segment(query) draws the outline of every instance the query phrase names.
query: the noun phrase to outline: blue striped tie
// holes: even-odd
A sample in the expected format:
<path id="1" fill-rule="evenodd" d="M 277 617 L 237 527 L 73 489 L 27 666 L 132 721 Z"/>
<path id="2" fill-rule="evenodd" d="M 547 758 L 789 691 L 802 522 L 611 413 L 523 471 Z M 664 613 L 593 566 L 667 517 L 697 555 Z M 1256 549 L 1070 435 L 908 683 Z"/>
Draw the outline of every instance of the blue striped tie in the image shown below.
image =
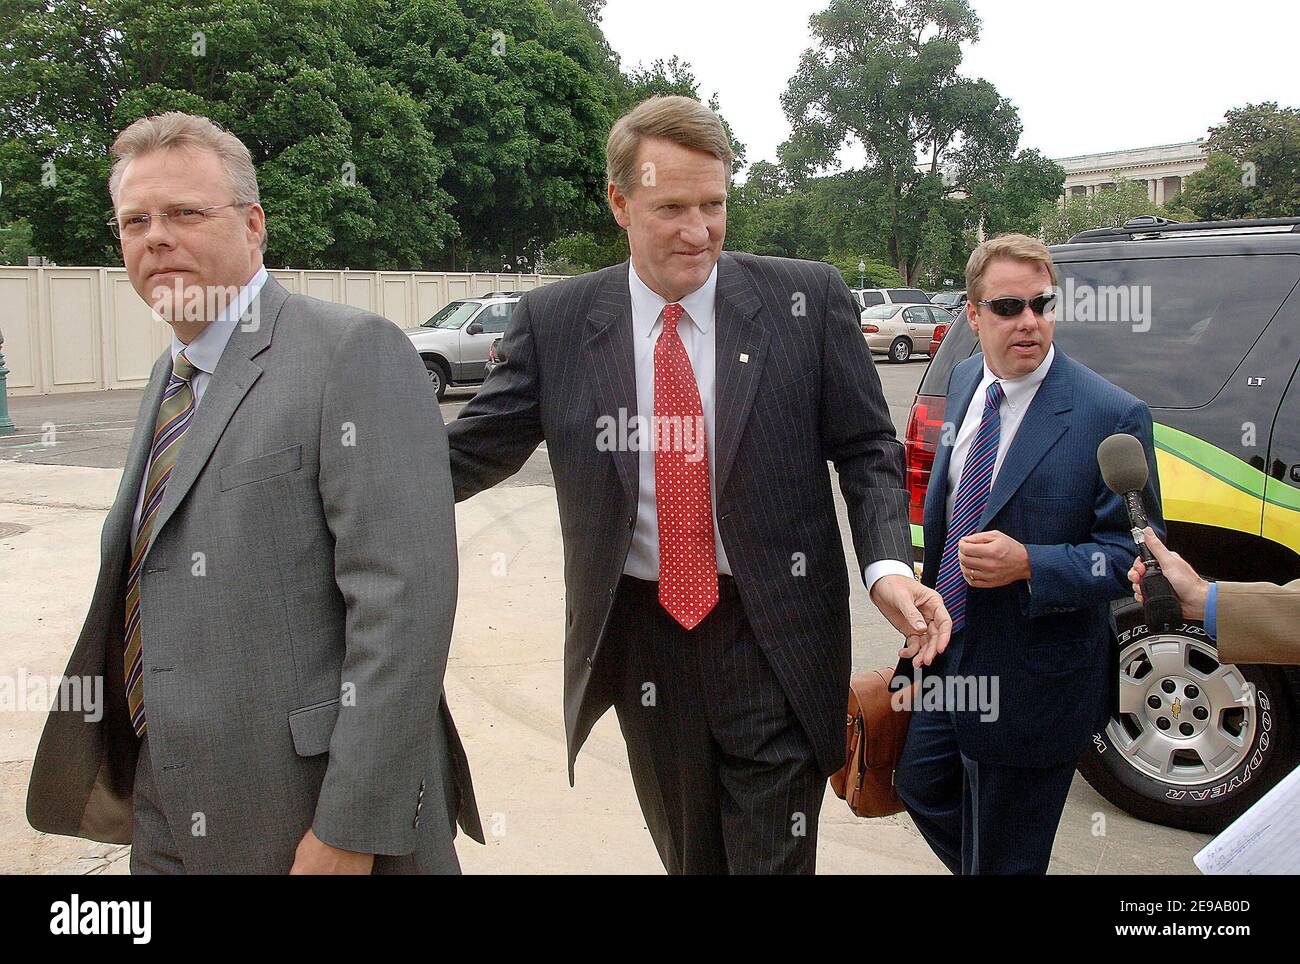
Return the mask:
<path id="1" fill-rule="evenodd" d="M 956 494 L 936 586 L 953 621 L 952 633 L 964 627 L 967 584 L 961 572 L 957 545 L 961 539 L 974 533 L 987 503 L 999 444 L 1000 430 L 999 406 L 1004 396 L 1000 383 L 994 381 L 987 389 L 984 409 L 977 434 L 967 456 Z"/>

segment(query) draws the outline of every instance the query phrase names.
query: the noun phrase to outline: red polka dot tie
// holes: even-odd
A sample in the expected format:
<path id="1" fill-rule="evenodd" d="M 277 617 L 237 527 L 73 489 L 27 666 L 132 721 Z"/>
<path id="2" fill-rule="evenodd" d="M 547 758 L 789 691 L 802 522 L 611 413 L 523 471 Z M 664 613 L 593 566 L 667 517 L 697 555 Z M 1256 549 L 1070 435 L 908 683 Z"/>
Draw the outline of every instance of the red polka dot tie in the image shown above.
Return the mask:
<path id="1" fill-rule="evenodd" d="M 662 311 L 663 329 L 654 348 L 654 465 L 659 544 L 659 599 L 664 608 L 686 629 L 693 629 L 718 602 L 718 584 L 711 500 L 708 451 L 700 395 L 688 355 L 677 329 L 685 310 L 678 304 L 667 304 Z"/>

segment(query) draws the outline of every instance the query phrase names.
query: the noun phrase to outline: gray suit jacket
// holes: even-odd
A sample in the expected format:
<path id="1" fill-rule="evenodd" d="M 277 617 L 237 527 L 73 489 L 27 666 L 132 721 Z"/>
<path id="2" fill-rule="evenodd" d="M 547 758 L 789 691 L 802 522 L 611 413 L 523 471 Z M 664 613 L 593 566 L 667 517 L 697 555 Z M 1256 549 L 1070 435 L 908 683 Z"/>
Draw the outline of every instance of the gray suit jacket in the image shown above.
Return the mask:
<path id="1" fill-rule="evenodd" d="M 187 433 L 155 522 L 140 581 L 145 705 L 150 751 L 163 808 L 188 871 L 285 873 L 307 828 L 332 846 L 379 855 L 375 869 L 455 870 L 454 822 L 481 840 L 466 760 L 441 692 L 458 588 L 453 502 L 444 425 L 418 356 L 399 328 L 381 317 L 290 293 L 271 278 L 229 341 Z M 58 709 L 50 713 L 33 766 L 27 804 L 28 821 L 38 830 L 124 844 L 132 839 L 132 783 L 139 743 L 129 728 L 123 685 L 123 612 L 132 518 L 171 357 L 166 351 L 152 369 L 118 493 L 103 528 L 101 567 L 88 616 L 65 673 L 69 676 L 104 676 L 107 697 L 102 720 Z"/>

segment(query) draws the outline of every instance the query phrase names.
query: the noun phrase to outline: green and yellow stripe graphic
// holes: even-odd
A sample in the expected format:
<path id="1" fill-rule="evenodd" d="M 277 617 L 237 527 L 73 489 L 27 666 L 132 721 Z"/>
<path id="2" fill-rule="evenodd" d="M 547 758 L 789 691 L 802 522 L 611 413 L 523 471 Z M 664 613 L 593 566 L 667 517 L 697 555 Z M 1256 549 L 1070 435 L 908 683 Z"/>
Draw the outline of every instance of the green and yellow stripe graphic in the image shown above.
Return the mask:
<path id="1" fill-rule="evenodd" d="M 1154 433 L 1165 520 L 1199 524 L 1238 531 L 1266 538 L 1300 552 L 1300 488 L 1270 477 L 1247 462 L 1200 438 L 1156 422 Z M 924 539 L 922 526 L 911 525 L 913 546 L 922 547 Z"/>

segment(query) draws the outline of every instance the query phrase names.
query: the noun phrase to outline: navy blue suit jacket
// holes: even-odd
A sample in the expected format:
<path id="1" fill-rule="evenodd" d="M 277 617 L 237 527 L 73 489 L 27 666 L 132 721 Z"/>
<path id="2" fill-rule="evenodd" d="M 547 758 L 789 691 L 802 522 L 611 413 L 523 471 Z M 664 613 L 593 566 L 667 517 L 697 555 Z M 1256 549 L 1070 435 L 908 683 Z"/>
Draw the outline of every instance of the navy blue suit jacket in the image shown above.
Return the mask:
<path id="1" fill-rule="evenodd" d="M 998 676 L 997 719 L 984 720 L 973 710 L 956 714 L 961 752 L 982 762 L 1039 768 L 1076 762 L 1095 728 L 1108 714 L 1115 670 L 1109 602 L 1132 593 L 1126 575 L 1136 553 L 1122 499 L 1105 487 L 1096 458 L 1100 441 L 1117 431 L 1137 436 L 1147 453 L 1150 477 L 1142 498 L 1152 526 L 1164 536 L 1151 417 L 1147 404 L 1063 354 L 1058 346 L 1052 365 L 1028 408 L 997 475 L 976 531 L 998 530 L 1027 546 L 1032 578 L 994 589 L 967 588 L 965 638 L 959 666 L 948 670 L 965 676 Z M 947 529 L 945 503 L 952 444 L 939 444 L 925 502 L 923 583 L 935 586 Z M 958 427 L 983 376 L 983 354 L 978 353 L 957 365 L 950 376 L 945 412 Z M 951 442 L 956 428 L 943 433 Z"/>

